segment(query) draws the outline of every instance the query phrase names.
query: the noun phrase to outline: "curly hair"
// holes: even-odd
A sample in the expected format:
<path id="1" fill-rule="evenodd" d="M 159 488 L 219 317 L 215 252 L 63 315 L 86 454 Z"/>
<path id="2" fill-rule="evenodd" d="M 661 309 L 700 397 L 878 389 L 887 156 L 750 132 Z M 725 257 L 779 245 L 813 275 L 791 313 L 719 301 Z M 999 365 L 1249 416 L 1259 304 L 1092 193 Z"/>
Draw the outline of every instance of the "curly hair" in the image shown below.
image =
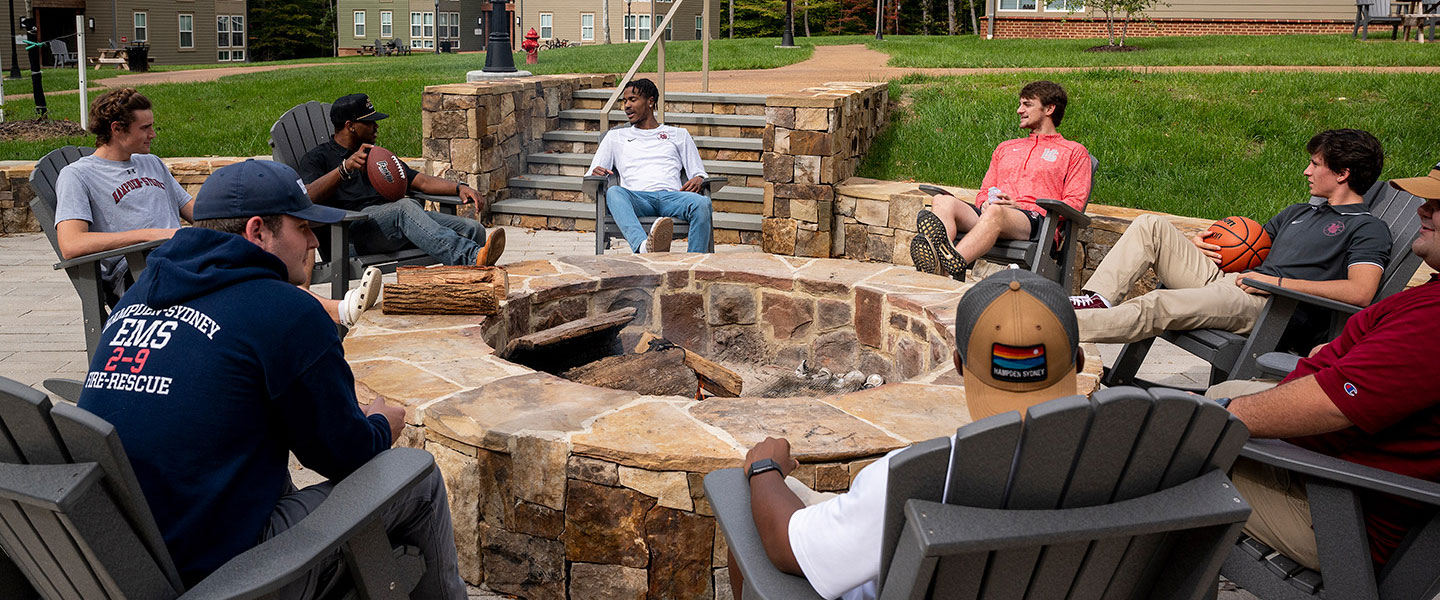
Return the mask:
<path id="1" fill-rule="evenodd" d="M 118 123 L 124 129 L 128 129 L 133 121 L 135 111 L 152 109 L 152 105 L 149 99 L 133 88 L 121 88 L 106 93 L 96 98 L 89 110 L 89 130 L 97 136 L 97 146 L 108 144 L 111 139 L 111 124 Z"/>
<path id="2" fill-rule="evenodd" d="M 1039 101 L 1042 106 L 1054 106 L 1054 110 L 1051 115 L 1051 119 L 1054 125 L 1058 127 L 1062 122 L 1068 102 L 1068 97 L 1063 87 L 1056 83 L 1045 80 L 1041 80 L 1030 83 L 1023 87 L 1019 94 L 1019 98 L 1027 98 Z"/>
<path id="3" fill-rule="evenodd" d="M 657 100 L 659 95 L 658 89 L 654 83 L 647 78 L 643 78 L 633 80 L 626 85 L 626 89 L 634 88 L 637 95 L 643 98 L 651 100 Z"/>
<path id="4" fill-rule="evenodd" d="M 1377 180 L 1383 167 L 1384 155 L 1381 142 L 1369 132 L 1356 129 L 1326 130 L 1314 136 L 1307 145 L 1307 151 L 1313 156 L 1319 154 L 1327 169 L 1338 174 L 1347 170 L 1349 174 L 1346 184 L 1357 194 L 1364 195 Z"/>

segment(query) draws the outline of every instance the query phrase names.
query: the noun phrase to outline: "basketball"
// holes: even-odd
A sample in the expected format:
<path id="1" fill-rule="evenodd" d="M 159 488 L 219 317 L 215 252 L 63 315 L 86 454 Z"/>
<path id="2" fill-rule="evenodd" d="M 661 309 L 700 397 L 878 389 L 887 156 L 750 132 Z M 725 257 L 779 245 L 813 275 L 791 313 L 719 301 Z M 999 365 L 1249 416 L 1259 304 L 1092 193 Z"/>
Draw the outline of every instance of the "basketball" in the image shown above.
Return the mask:
<path id="1" fill-rule="evenodd" d="M 399 159 L 390 151 L 378 146 L 374 146 L 369 149 L 366 171 L 367 178 L 373 188 L 386 200 L 393 201 L 403 198 L 409 188 L 404 168 Z"/>
<path id="2" fill-rule="evenodd" d="M 1220 246 L 1221 261 L 1219 267 L 1224 273 L 1235 273 L 1253 269 L 1259 266 L 1268 255 L 1271 247 L 1271 239 L 1259 223 L 1249 218 L 1241 216 L 1230 216 L 1217 221 L 1206 230 L 1209 235 L 1203 241 Z"/>

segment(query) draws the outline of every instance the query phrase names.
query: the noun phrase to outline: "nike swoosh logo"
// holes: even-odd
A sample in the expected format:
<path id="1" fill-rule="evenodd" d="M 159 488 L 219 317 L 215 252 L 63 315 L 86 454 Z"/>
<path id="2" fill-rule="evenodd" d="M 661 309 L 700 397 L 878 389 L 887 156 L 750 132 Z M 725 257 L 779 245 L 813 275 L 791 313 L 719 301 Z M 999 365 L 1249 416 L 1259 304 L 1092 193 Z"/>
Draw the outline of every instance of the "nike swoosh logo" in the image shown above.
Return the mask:
<path id="1" fill-rule="evenodd" d="M 1302 219 L 1295 220 L 1290 222 L 1290 224 L 1298 224 L 1304 221 L 1303 217 Z"/>

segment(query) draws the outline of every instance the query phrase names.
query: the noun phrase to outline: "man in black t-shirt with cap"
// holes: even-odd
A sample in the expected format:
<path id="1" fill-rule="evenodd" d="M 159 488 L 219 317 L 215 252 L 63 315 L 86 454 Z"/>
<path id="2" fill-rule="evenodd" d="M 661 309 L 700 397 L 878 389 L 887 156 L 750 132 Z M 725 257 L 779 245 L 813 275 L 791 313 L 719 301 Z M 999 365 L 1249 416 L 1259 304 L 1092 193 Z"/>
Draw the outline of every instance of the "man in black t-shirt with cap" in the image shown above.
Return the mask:
<path id="1" fill-rule="evenodd" d="M 485 229 L 475 220 L 423 209 L 418 201 L 410 198 L 387 202 L 367 180 L 366 167 L 369 151 L 375 144 L 379 121 L 389 116 L 374 109 L 366 94 L 351 94 L 336 99 L 329 114 L 335 131 L 331 139 L 313 148 L 301 159 L 298 171 L 307 186 L 308 195 L 314 202 L 365 213 L 371 219 L 350 225 L 352 240 L 361 253 L 388 253 L 412 244 L 446 265 L 495 265 L 504 249 L 505 243 L 504 230 L 497 228 L 487 237 Z M 459 196 L 463 201 L 476 203 L 477 211 L 484 199 L 470 186 L 415 172 L 401 161 L 410 190 L 431 194 Z"/>

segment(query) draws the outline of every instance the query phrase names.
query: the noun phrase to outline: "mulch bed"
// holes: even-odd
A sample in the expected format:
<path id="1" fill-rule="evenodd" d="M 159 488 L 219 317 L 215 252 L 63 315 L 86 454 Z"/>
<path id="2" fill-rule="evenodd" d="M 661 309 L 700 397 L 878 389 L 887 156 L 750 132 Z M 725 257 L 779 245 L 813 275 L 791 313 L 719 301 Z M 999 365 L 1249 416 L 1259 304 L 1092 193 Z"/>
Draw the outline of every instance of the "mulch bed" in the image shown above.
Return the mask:
<path id="1" fill-rule="evenodd" d="M 1126 52 L 1143 51 L 1144 48 L 1133 46 L 1112 46 L 1107 44 L 1091 47 L 1086 49 L 1085 52 Z"/>
<path id="2" fill-rule="evenodd" d="M 66 119 L 31 119 L 18 121 L 7 121 L 0 124 L 0 141 L 22 140 L 29 141 L 71 137 L 88 133 L 77 123 Z"/>

